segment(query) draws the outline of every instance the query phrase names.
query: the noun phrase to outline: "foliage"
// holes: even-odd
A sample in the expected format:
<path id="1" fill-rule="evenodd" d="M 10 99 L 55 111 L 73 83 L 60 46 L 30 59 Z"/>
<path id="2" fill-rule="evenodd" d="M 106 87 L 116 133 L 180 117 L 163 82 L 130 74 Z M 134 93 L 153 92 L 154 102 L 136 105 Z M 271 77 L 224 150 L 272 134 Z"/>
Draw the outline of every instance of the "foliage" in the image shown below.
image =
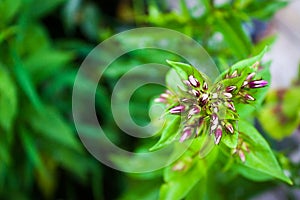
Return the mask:
<path id="1" fill-rule="evenodd" d="M 100 1 L 65 0 L 1 0 L 0 5 L 0 168 L 0 199 L 52 199 L 56 198 L 77 199 L 87 198 L 96 199 L 222 199 L 246 199 L 282 184 L 279 180 L 291 183 L 290 177 L 295 185 L 299 187 L 298 175 L 299 163 L 291 163 L 289 159 L 275 149 L 273 140 L 260 134 L 261 130 L 253 125 L 257 115 L 263 128 L 271 138 L 280 139 L 290 136 L 299 123 L 299 83 L 283 91 L 272 91 L 268 93 L 264 105 L 263 101 L 268 88 L 262 88 L 252 95 L 257 99 L 255 107 L 237 103 L 239 136 L 246 142 L 251 150 L 246 155 L 246 162 L 241 161 L 237 153 L 233 155 L 231 149 L 244 144 L 238 139 L 224 136 L 219 145 L 215 145 L 202 135 L 194 139 L 189 150 L 176 162 L 162 170 L 143 174 L 121 174 L 103 166 L 85 150 L 78 137 L 72 121 L 71 102 L 72 88 L 77 71 L 82 61 L 92 48 L 111 35 L 130 28 L 146 26 L 159 26 L 179 31 L 197 40 L 213 58 L 223 76 L 234 68 L 243 69 L 253 65 L 254 61 L 248 58 L 258 54 L 275 40 L 274 36 L 265 37 L 255 28 L 257 21 L 267 23 L 279 9 L 286 5 L 286 1 L 276 0 L 265 1 L 255 0 L 246 0 L 225 1 L 221 4 L 208 0 L 196 0 L 192 6 L 189 1 L 182 0 L 176 1 L 136 0 L 128 1 L 122 0 L 106 2 Z M 152 150 L 179 140 L 181 134 L 178 123 L 179 117 L 171 114 L 160 132 L 161 138 L 154 137 L 146 140 L 139 140 L 124 136 L 113 121 L 110 105 L 110 95 L 117 80 L 125 73 L 136 66 L 147 63 L 157 63 L 166 64 L 166 60 L 186 62 L 179 57 L 170 53 L 148 49 L 143 51 L 137 50 L 120 57 L 107 69 L 97 89 L 96 102 L 97 115 L 109 138 L 118 145 L 130 150 L 145 151 L 158 141 Z M 157 95 L 163 92 L 164 88 L 156 85 L 148 85 L 138 89 L 130 100 L 130 113 L 137 124 L 142 125 L 149 123 L 148 104 Z M 263 63 L 259 76 L 269 81 L 269 63 Z M 130 43 L 139 44 L 138 36 L 119 40 L 124 47 Z M 167 74 L 167 83 L 170 76 L 167 72 L 156 71 L 152 74 L 163 77 Z M 191 65 L 185 66 L 197 73 Z M 88 90 L 88 84 L 79 89 Z M 283 172 L 290 172 L 291 176 L 287 177 Z M 157 40 L 155 35 L 147 40 Z M 247 60 L 232 65 L 243 58 Z M 254 59 L 261 60 L 262 54 Z M 206 75 L 199 73 L 196 78 Z M 136 75 L 144 77 L 144 72 Z M 186 73 L 184 69 L 178 73 Z M 120 98 L 126 98 L 120 94 Z"/>

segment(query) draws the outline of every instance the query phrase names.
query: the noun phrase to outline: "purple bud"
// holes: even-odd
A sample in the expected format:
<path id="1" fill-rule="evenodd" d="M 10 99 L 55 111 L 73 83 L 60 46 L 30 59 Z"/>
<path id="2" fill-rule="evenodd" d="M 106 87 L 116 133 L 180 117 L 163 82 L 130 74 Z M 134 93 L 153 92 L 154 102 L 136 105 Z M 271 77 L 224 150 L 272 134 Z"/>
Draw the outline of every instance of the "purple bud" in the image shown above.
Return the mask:
<path id="1" fill-rule="evenodd" d="M 154 102 L 159 103 L 165 103 L 166 101 L 166 99 L 164 98 L 160 98 L 162 97 L 154 99 Z"/>
<path id="2" fill-rule="evenodd" d="M 227 98 L 232 98 L 232 94 L 230 93 L 229 93 L 226 92 L 222 94 Z"/>
<path id="3" fill-rule="evenodd" d="M 226 87 L 225 91 L 230 93 L 231 92 L 232 92 L 238 87 L 234 86 L 230 86 Z"/>
<path id="4" fill-rule="evenodd" d="M 187 80 L 183 80 L 183 83 L 188 86 L 191 86 L 191 83 Z"/>
<path id="5" fill-rule="evenodd" d="M 208 94 L 204 93 L 204 95 L 203 93 L 200 99 L 200 101 L 203 105 L 207 103 L 208 99 Z"/>
<path id="6" fill-rule="evenodd" d="M 216 131 L 215 134 L 215 144 L 219 144 L 220 141 L 222 136 L 222 130 L 220 126 L 219 126 Z"/>
<path id="7" fill-rule="evenodd" d="M 191 108 L 188 114 L 188 118 L 189 118 L 194 115 L 199 113 L 200 112 L 200 108 L 199 108 L 195 106 L 194 108 L 193 106 L 192 110 Z"/>
<path id="8" fill-rule="evenodd" d="M 219 125 L 219 121 L 217 116 L 218 115 L 214 114 L 212 115 L 211 130 L 212 131 L 214 131 L 217 127 Z"/>
<path id="9" fill-rule="evenodd" d="M 212 119 L 214 122 L 214 120 L 218 119 L 218 118 L 217 114 L 213 113 L 212 115 Z"/>
<path id="10" fill-rule="evenodd" d="M 253 72 L 249 74 L 246 79 L 248 81 L 252 80 L 256 74 Z"/>
<path id="11" fill-rule="evenodd" d="M 184 98 L 180 100 L 183 101 L 181 102 L 187 103 L 191 101 L 191 99 L 185 98 Z"/>
<path id="12" fill-rule="evenodd" d="M 180 139 L 180 142 L 184 142 L 188 137 L 190 137 L 192 132 L 190 127 L 186 127 L 183 129 L 183 133 Z"/>
<path id="13" fill-rule="evenodd" d="M 252 88 L 259 88 L 264 87 L 269 83 L 267 81 L 263 80 L 257 80 L 249 82 L 249 87 Z"/>
<path id="14" fill-rule="evenodd" d="M 232 134 L 234 133 L 234 129 L 232 125 L 233 124 L 227 123 L 225 126 L 228 131 Z"/>
<path id="15" fill-rule="evenodd" d="M 241 150 L 239 150 L 238 153 L 240 158 L 242 162 L 246 162 L 244 161 L 246 160 L 244 152 Z"/>
<path id="16" fill-rule="evenodd" d="M 191 91 L 194 96 L 199 97 L 200 96 L 200 92 L 197 90 L 193 90 Z"/>
<path id="17" fill-rule="evenodd" d="M 254 101 L 255 99 L 255 98 L 248 94 L 247 94 L 244 96 L 245 100 Z"/>
<path id="18" fill-rule="evenodd" d="M 235 111 L 235 107 L 233 103 L 234 102 L 227 102 L 226 104 L 228 108 L 232 110 L 233 111 Z"/>
<path id="19" fill-rule="evenodd" d="M 195 87 L 199 87 L 200 85 L 199 81 L 192 75 L 191 74 L 188 78 L 190 83 L 191 83 L 191 85 Z"/>
<path id="20" fill-rule="evenodd" d="M 208 85 L 205 81 L 203 84 L 203 90 L 207 90 L 208 89 Z"/>
<path id="21" fill-rule="evenodd" d="M 165 93 L 171 95 L 173 95 L 171 91 L 170 90 L 166 90 Z"/>
<path id="22" fill-rule="evenodd" d="M 181 105 L 174 107 L 171 109 L 170 108 L 170 113 L 173 114 L 177 114 L 183 112 L 184 112 L 185 108 L 185 106 Z"/>

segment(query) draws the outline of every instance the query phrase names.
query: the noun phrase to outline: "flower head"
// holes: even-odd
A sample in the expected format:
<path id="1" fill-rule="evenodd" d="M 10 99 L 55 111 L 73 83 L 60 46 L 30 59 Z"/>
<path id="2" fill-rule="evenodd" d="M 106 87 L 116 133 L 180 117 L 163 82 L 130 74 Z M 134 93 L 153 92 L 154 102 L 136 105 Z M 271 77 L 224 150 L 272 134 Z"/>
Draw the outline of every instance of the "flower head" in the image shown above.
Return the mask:
<path id="1" fill-rule="evenodd" d="M 181 127 L 182 133 L 179 141 L 183 142 L 190 138 L 196 137 L 202 134 L 206 134 L 213 135 L 215 144 L 219 144 L 224 136 L 230 137 L 234 134 L 236 134 L 238 115 L 235 104 L 246 104 L 257 101 L 253 94 L 254 90 L 267 86 L 268 82 L 260 78 L 256 79 L 258 75 L 257 71 L 259 63 L 257 61 L 253 66 L 246 68 L 230 70 L 220 78 L 213 84 L 199 73 L 187 74 L 186 78 L 182 80 L 185 86 L 183 89 L 179 88 L 180 92 L 176 93 L 169 91 L 161 95 L 156 101 L 164 103 L 169 106 L 168 110 L 170 114 L 181 115 L 184 124 Z M 237 149 L 240 160 L 245 161 L 245 156 L 243 151 Z M 201 132 L 201 130 L 206 130 L 207 132 Z"/>

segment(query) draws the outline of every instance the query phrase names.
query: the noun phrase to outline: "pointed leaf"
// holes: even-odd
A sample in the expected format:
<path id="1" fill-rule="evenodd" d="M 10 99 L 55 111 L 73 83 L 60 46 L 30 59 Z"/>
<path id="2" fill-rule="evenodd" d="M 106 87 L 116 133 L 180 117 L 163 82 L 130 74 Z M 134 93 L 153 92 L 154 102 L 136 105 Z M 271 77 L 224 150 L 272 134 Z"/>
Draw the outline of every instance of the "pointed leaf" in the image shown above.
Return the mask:
<path id="1" fill-rule="evenodd" d="M 4 69 L 2 65 L 0 65 L 0 116 L 0 125 L 4 130 L 8 131 L 12 128 L 13 122 L 14 119 L 17 111 L 17 91 L 13 81 L 10 77 L 9 73 L 5 70 Z"/>
<path id="2" fill-rule="evenodd" d="M 168 115 L 162 128 L 157 134 L 161 135 L 160 139 L 159 140 L 154 146 L 150 148 L 150 152 L 151 151 L 157 150 L 175 141 L 176 138 L 179 130 L 181 118 L 177 115 Z"/>
<path id="3" fill-rule="evenodd" d="M 292 181 L 287 177 L 286 177 L 281 168 L 279 164 L 270 147 L 266 141 L 254 127 L 250 124 L 246 122 L 240 120 L 239 125 L 240 137 L 244 139 L 244 141 L 248 143 L 250 152 L 249 153 L 245 152 L 246 160 L 244 164 L 244 165 L 250 168 L 274 177 L 286 182 L 289 184 L 292 184 Z"/>

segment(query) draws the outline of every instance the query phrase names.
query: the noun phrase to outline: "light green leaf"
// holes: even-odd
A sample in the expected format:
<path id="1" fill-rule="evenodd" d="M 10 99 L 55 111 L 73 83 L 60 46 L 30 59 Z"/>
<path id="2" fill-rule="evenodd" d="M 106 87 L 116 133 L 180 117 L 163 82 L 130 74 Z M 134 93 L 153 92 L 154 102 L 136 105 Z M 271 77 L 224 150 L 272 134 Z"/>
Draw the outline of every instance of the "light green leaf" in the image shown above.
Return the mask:
<path id="1" fill-rule="evenodd" d="M 238 131 L 235 131 L 234 134 L 224 133 L 223 134 L 223 138 L 222 136 L 221 142 L 223 143 L 230 148 L 236 148 L 236 147 L 238 143 Z"/>
<path id="2" fill-rule="evenodd" d="M 250 168 L 244 165 L 240 164 L 232 166 L 236 171 L 246 178 L 255 181 L 268 181 L 273 179 L 273 177 L 265 173 L 263 173 L 252 168 Z"/>
<path id="3" fill-rule="evenodd" d="M 158 150 L 159 149 L 173 142 L 175 142 L 174 141 L 178 135 L 179 127 L 180 127 L 181 117 L 178 115 L 167 115 L 166 118 L 165 122 L 162 128 L 157 134 L 161 135 L 160 139 L 159 140 L 154 146 L 150 148 L 150 151 Z"/>
<path id="4" fill-rule="evenodd" d="M 0 65 L 0 116 L 0 125 L 4 130 L 9 131 L 11 130 L 15 116 L 16 116 L 17 108 L 17 91 L 15 85 L 13 81 L 10 77 L 10 74 L 4 69 L 2 65 Z"/>
<path id="5" fill-rule="evenodd" d="M 187 80 L 189 75 L 191 75 L 193 71 L 192 66 L 181 62 L 176 62 L 168 60 L 167 59 L 167 63 L 170 64 L 170 65 L 177 73 L 183 80 Z"/>
<path id="6" fill-rule="evenodd" d="M 160 192 L 160 200 L 179 200 L 185 197 L 188 193 L 199 180 L 204 176 L 206 172 L 203 168 L 201 160 L 195 160 L 195 162 L 191 168 L 187 171 L 184 173 L 180 172 L 180 171 L 176 172 L 177 176 L 173 176 L 171 180 L 167 180 L 168 182 L 162 185 Z M 165 170 L 173 170 L 169 168 L 168 168 Z"/>
<path id="7" fill-rule="evenodd" d="M 245 152 L 246 160 L 244 165 L 252 169 L 271 176 L 279 179 L 289 184 L 292 184 L 292 182 L 289 178 L 285 176 L 279 164 L 270 147 L 266 141 L 254 127 L 250 124 L 241 120 L 239 123 L 239 128 L 240 136 L 245 142 L 249 144 L 249 148 L 250 152 Z"/>
<path id="8" fill-rule="evenodd" d="M 248 59 L 244 59 L 244 60 L 238 62 L 231 67 L 231 70 L 233 70 L 241 68 L 249 67 L 256 63 L 257 62 L 261 61 L 261 60 L 266 52 L 267 52 L 269 48 L 267 47 L 265 47 L 259 54 L 255 56 Z"/>
<path id="9" fill-rule="evenodd" d="M 191 65 L 184 63 L 180 62 L 176 62 L 167 60 L 168 64 L 170 64 L 172 68 L 176 71 L 180 78 L 184 80 L 188 80 L 188 76 L 191 75 L 192 75 L 201 83 L 199 84 L 203 84 L 204 80 L 209 86 L 211 83 L 211 82 L 208 76 L 203 73 L 202 73 L 196 69 L 196 68 Z"/>
<path id="10" fill-rule="evenodd" d="M 214 148 L 211 152 L 209 156 L 201 159 L 197 156 L 193 161 L 191 157 L 183 157 L 173 165 L 166 168 L 164 174 L 164 179 L 166 183 L 162 185 L 160 192 L 160 198 L 158 199 L 165 200 L 179 200 L 184 198 L 193 188 L 199 181 L 205 177 L 208 171 L 212 164 L 216 161 L 218 154 L 218 149 Z M 174 166 L 178 164 L 179 162 L 183 162 L 189 165 L 186 169 L 182 170 L 174 171 Z M 193 142 L 192 146 L 197 145 L 204 141 L 200 139 L 195 143 Z M 189 153 L 191 152 L 187 152 L 187 154 Z"/>

